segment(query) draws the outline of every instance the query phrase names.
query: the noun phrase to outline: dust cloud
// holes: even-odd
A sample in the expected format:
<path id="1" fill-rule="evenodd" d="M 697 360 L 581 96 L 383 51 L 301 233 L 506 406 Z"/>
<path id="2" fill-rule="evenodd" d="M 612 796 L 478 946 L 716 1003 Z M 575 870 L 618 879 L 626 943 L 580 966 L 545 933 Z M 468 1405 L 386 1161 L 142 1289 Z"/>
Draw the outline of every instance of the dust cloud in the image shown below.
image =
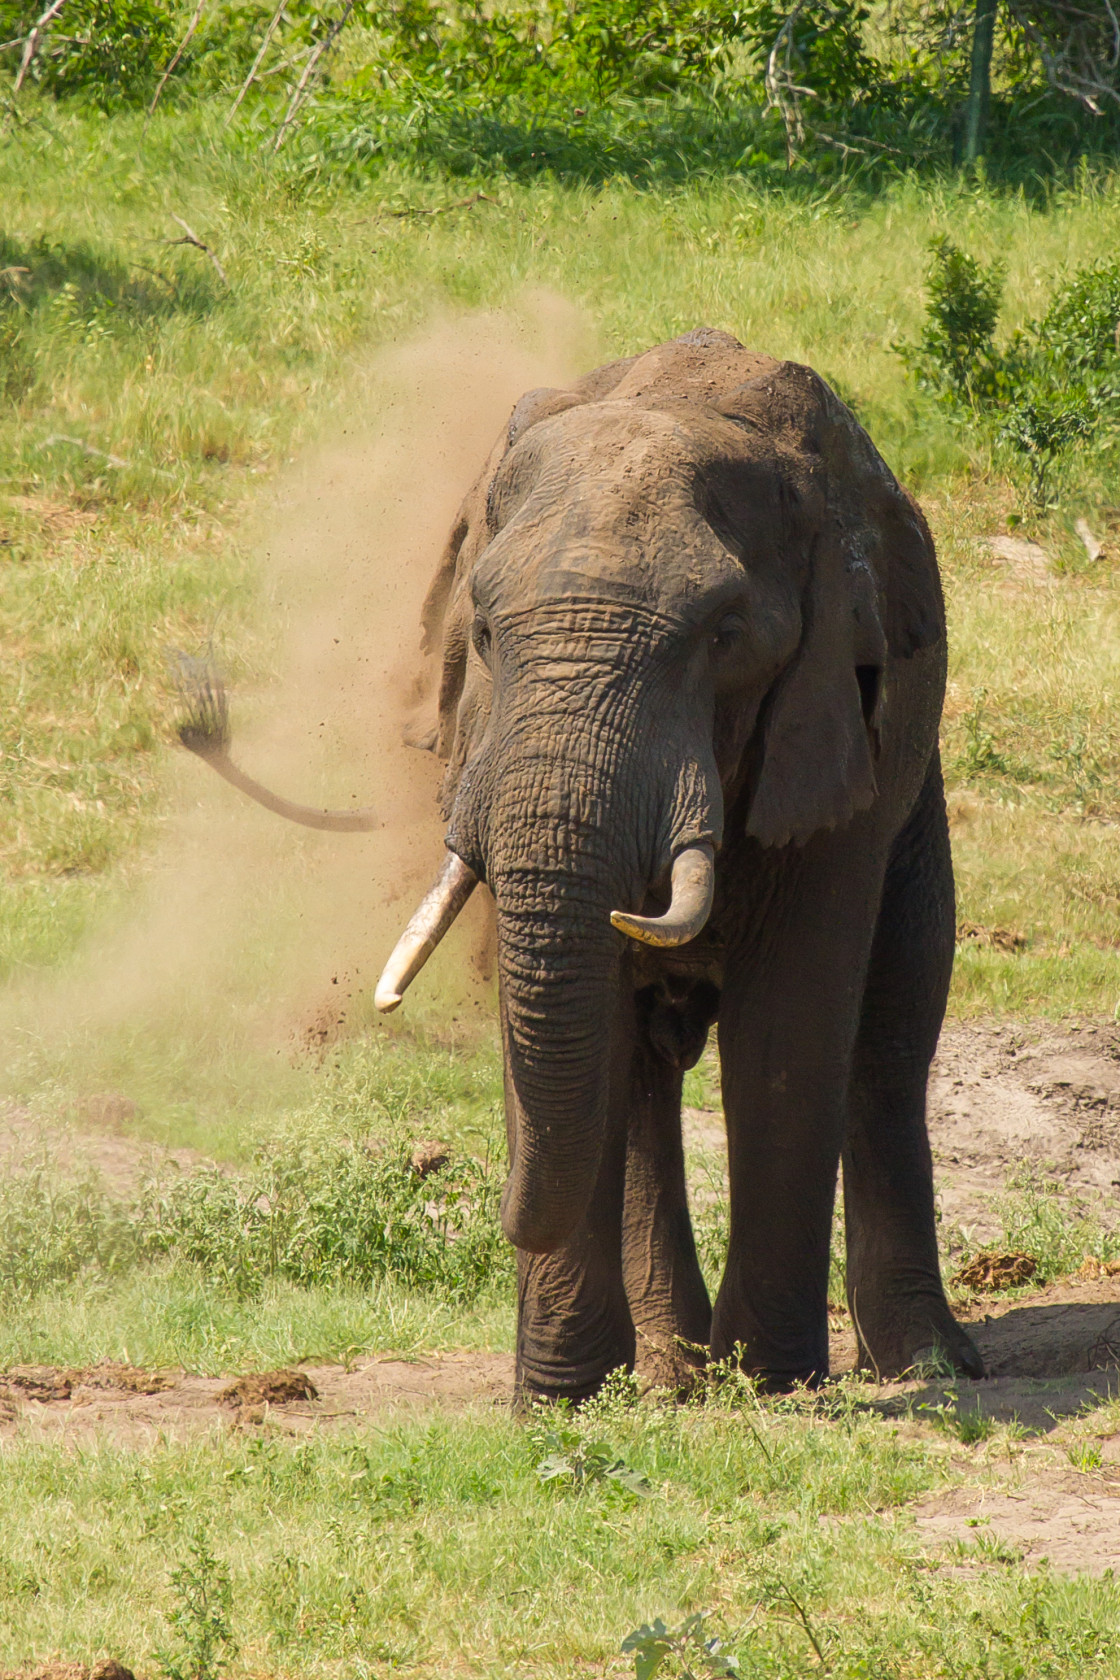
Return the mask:
<path id="1" fill-rule="evenodd" d="M 400 735 L 418 661 L 420 606 L 457 509 L 517 397 L 533 386 L 567 383 L 595 358 L 587 330 L 574 310 L 553 296 L 535 294 L 510 311 L 439 322 L 419 338 L 382 350 L 354 369 L 329 437 L 269 483 L 241 536 L 259 557 L 262 580 L 260 633 L 273 679 L 255 694 L 237 684 L 231 704 L 234 761 L 277 791 L 314 806 L 372 807 L 384 826 L 372 834 L 319 834 L 296 828 L 249 803 L 185 751 L 168 749 L 168 818 L 121 926 L 100 929 L 50 990 L 14 997 L 1 1026 L 18 1063 L 68 1087 L 147 1086 L 163 1108 L 182 1090 L 236 1082 L 238 1062 L 312 1050 L 372 1022 L 372 988 L 397 935 L 444 859 L 436 801 L 440 767 L 432 756 L 403 746 Z M 465 1024 L 488 1010 L 486 904 L 479 893 L 401 1009 L 413 1020 Z M 220 622 L 214 652 L 223 664 Z"/>

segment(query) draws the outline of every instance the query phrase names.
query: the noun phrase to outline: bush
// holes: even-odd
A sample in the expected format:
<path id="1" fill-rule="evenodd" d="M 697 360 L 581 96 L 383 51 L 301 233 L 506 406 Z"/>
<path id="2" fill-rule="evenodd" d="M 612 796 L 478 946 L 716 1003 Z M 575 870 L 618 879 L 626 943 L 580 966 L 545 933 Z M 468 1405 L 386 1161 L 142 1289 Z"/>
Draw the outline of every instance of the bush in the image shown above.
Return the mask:
<path id="1" fill-rule="evenodd" d="M 916 344 L 896 346 L 912 376 L 1011 451 L 1018 464 L 1026 469 L 1028 494 L 1037 505 L 1047 504 L 1053 467 L 1075 444 L 1088 442 L 1103 428 L 1120 421 L 1120 263 L 1093 264 L 1081 269 L 1056 290 L 1045 314 L 1016 333 L 1003 349 L 996 342 L 1003 287 L 1003 266 L 997 261 L 986 267 L 944 237 L 933 241 L 927 279 L 926 325 Z"/>
<path id="2" fill-rule="evenodd" d="M 54 96 L 84 95 L 104 110 L 144 103 L 151 95 L 186 26 L 177 11 L 154 0 L 69 0 L 65 11 L 45 33 L 29 74 Z M 37 0 L 29 7 L 24 0 L 0 0 L 0 36 L 7 40 L 27 35 L 44 8 Z"/>
<path id="3" fill-rule="evenodd" d="M 499 1182 L 469 1158 L 421 1178 L 403 1158 L 377 1157 L 356 1144 L 338 1143 L 328 1146 L 293 1146 L 262 1154 L 252 1178 L 234 1177 L 211 1167 L 146 1184 L 131 1204 L 112 1199 L 94 1176 L 68 1183 L 44 1163 L 29 1173 L 11 1175 L 0 1189 L 0 1289 L 10 1296 L 32 1296 L 49 1286 L 86 1273 L 112 1275 L 130 1266 L 165 1259 L 191 1267 L 239 1296 L 254 1295 L 269 1279 L 281 1278 L 303 1288 L 324 1285 L 363 1287 L 388 1276 L 410 1289 L 461 1302 L 471 1302 L 513 1276 L 513 1252 L 503 1235 L 498 1218 Z"/>

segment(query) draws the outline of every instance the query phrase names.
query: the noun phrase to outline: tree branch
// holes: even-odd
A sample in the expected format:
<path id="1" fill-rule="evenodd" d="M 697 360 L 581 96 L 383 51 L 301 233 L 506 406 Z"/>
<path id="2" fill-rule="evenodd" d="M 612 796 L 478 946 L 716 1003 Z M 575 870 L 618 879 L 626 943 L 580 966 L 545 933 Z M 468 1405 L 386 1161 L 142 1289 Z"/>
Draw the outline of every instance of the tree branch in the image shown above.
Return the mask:
<path id="1" fill-rule="evenodd" d="M 197 0 L 196 8 L 185 33 L 169 63 L 163 73 L 157 86 L 148 109 L 145 124 L 152 117 L 166 84 L 179 62 L 200 21 L 206 0 Z"/>
<path id="2" fill-rule="evenodd" d="M 334 44 L 353 8 L 354 0 L 346 0 L 343 13 L 312 52 L 290 101 L 284 118 L 277 131 L 272 148 L 274 154 L 278 152 L 288 130 L 299 110 L 317 67 L 327 52 Z"/>
<path id="3" fill-rule="evenodd" d="M 46 27 L 62 10 L 65 0 L 53 0 L 52 4 L 41 14 L 26 39 L 20 65 L 13 86 L 13 94 L 18 94 L 38 47 L 42 34 Z"/>

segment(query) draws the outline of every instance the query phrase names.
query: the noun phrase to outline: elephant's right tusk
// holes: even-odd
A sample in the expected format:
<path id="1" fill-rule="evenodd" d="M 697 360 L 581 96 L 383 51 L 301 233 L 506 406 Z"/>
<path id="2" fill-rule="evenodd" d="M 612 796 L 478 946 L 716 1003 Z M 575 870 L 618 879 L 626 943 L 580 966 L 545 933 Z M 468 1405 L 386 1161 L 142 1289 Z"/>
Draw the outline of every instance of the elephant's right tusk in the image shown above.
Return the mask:
<path id="1" fill-rule="evenodd" d="M 611 925 L 628 937 L 655 947 L 667 948 L 682 945 L 695 938 L 704 928 L 712 908 L 715 878 L 713 848 L 708 843 L 684 848 L 673 861 L 671 876 L 671 903 L 662 917 L 646 917 L 619 911 L 611 911 Z"/>
<path id="2" fill-rule="evenodd" d="M 423 967 L 462 909 L 478 881 L 478 877 L 461 858 L 451 852 L 436 880 L 407 925 L 384 968 L 375 992 L 374 1003 L 379 1011 L 387 1013 L 396 1009 L 402 1001 L 404 992 Z"/>

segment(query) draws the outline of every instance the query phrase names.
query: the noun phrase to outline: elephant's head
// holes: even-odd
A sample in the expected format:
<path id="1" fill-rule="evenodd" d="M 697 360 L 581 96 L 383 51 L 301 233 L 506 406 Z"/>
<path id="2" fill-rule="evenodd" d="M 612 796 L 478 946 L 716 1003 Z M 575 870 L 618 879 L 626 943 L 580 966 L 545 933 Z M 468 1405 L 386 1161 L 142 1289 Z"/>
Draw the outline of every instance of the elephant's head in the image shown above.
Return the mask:
<path id="1" fill-rule="evenodd" d="M 502 1209 L 506 1233 L 518 1247 L 546 1252 L 563 1242 L 584 1215 L 596 1178 L 608 1098 L 612 1022 L 627 934 L 671 945 L 698 932 L 711 900 L 711 862 L 732 819 L 765 847 L 801 843 L 872 803 L 889 652 L 902 658 L 941 634 L 941 607 L 926 581 L 929 533 L 850 414 L 810 370 L 749 354 L 726 334 L 703 331 L 592 375 L 573 390 L 534 392 L 522 400 L 459 519 L 426 605 L 426 635 L 439 669 L 435 714 L 421 740 L 445 757 L 449 863 L 387 969 L 378 1000 L 391 1008 L 477 878 L 487 883 L 496 903 L 512 1169 Z M 670 898 L 664 922 L 641 920 Z"/>

